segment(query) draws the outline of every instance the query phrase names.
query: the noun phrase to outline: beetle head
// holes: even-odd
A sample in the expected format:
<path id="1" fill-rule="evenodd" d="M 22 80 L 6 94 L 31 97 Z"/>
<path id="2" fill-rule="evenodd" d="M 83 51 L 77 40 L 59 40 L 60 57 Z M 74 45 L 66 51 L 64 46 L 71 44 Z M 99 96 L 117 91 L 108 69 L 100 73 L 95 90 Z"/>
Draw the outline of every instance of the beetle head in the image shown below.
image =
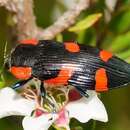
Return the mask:
<path id="1" fill-rule="evenodd" d="M 34 45 L 29 45 L 21 44 L 17 46 L 13 49 L 11 51 L 10 56 L 9 54 L 7 61 L 6 59 L 5 67 L 9 69 L 10 68 L 13 66 L 19 66 L 17 67 L 28 66 L 32 66 L 34 63 L 35 51 L 36 49 Z"/>

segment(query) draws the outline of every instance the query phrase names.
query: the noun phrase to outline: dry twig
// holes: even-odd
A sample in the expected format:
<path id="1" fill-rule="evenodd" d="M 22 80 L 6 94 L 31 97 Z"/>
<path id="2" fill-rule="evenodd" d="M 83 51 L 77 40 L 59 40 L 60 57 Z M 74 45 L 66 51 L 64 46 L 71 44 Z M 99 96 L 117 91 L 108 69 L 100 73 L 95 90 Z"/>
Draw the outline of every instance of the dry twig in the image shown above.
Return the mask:
<path id="1" fill-rule="evenodd" d="M 32 38 L 43 39 L 53 39 L 56 35 L 69 27 L 73 24 L 75 23 L 76 19 L 82 11 L 89 7 L 89 1 L 91 0 L 80 0 L 70 9 L 66 12 L 59 18 L 58 19 L 54 24 L 45 29 L 42 29 L 37 26 L 35 20 L 35 16 L 33 12 L 33 1 L 31 0 L 0 0 L 0 6 L 4 6 L 7 10 L 13 13 L 14 15 L 13 19 L 16 24 L 16 28 L 18 33 L 18 39 Z"/>
<path id="2" fill-rule="evenodd" d="M 37 33 L 37 26 L 35 22 L 35 17 L 33 13 L 33 1 L 31 0 L 10 0 L 12 1 L 8 0 L 0 0 L 0 6 L 2 6 L 6 7 L 7 10 L 14 14 L 13 17 L 13 21 L 15 22 L 16 26 L 18 39 L 23 39 L 31 37 L 36 37 Z"/>

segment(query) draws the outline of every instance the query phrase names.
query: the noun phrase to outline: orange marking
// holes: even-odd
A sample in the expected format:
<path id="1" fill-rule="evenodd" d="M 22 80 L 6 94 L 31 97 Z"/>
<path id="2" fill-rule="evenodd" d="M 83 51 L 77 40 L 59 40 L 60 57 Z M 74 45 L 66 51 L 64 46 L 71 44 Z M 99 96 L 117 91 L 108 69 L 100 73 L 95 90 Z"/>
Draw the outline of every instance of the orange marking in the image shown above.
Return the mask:
<path id="1" fill-rule="evenodd" d="M 67 85 L 68 84 L 68 80 L 72 75 L 73 70 L 64 68 L 62 69 L 61 69 L 57 77 L 55 78 L 50 79 L 46 80 L 45 79 L 45 83 L 56 85 Z"/>
<path id="2" fill-rule="evenodd" d="M 11 67 L 9 71 L 17 78 L 20 79 L 26 79 L 30 78 L 32 70 L 31 67 Z"/>
<path id="3" fill-rule="evenodd" d="M 110 52 L 103 50 L 101 51 L 100 52 L 100 57 L 103 61 L 107 62 L 111 57 L 112 59 L 113 54 Z"/>
<path id="4" fill-rule="evenodd" d="M 26 44 L 37 45 L 38 44 L 38 40 L 34 39 L 26 39 L 28 40 L 24 40 L 18 41 L 22 44 Z"/>
<path id="5" fill-rule="evenodd" d="M 108 81 L 106 73 L 106 70 L 103 68 L 101 68 L 96 71 L 95 80 L 96 81 L 95 88 L 96 91 L 107 91 L 108 89 L 107 85 L 108 87 Z"/>
<path id="6" fill-rule="evenodd" d="M 65 42 L 64 45 L 65 45 L 65 49 L 69 51 L 70 52 L 79 52 L 80 50 L 80 48 L 78 44 L 73 42 Z"/>

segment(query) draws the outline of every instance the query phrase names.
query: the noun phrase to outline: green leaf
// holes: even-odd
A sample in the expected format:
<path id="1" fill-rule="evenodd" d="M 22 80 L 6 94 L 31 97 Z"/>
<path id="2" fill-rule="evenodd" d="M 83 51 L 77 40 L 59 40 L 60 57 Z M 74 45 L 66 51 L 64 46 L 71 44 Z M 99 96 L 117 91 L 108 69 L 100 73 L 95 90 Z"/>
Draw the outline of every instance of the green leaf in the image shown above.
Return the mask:
<path id="1" fill-rule="evenodd" d="M 63 42 L 63 36 L 60 32 L 56 37 L 56 40 L 60 42 Z"/>
<path id="2" fill-rule="evenodd" d="M 80 126 L 76 126 L 76 127 L 71 130 L 82 130 L 84 129 Z"/>
<path id="3" fill-rule="evenodd" d="M 130 57 L 130 49 L 127 50 L 121 53 L 120 53 L 116 55 L 123 59 L 126 59 Z"/>
<path id="4" fill-rule="evenodd" d="M 120 33 L 126 31 L 130 26 L 130 9 L 128 10 L 124 10 L 118 14 L 114 17 L 113 18 L 110 24 L 110 30 L 111 28 L 113 32 L 119 32 Z"/>
<path id="5" fill-rule="evenodd" d="M 128 32 L 122 35 L 120 35 L 113 40 L 110 47 L 109 46 L 109 50 L 111 50 L 113 52 L 119 52 L 130 47 L 130 32 Z"/>
<path id="6" fill-rule="evenodd" d="M 77 23 L 75 23 L 77 24 L 73 26 L 68 29 L 70 32 L 78 32 L 84 30 L 85 30 L 90 27 L 94 24 L 99 20 L 100 17 L 101 19 L 102 14 L 101 13 L 98 13 L 89 15 L 88 16 Z"/>

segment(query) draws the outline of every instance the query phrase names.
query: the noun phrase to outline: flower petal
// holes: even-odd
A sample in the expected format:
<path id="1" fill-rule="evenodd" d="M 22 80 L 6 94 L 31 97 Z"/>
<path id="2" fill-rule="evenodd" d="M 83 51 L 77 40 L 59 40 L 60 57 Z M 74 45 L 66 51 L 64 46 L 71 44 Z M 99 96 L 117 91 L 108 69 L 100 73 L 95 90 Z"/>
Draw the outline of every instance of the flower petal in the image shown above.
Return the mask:
<path id="1" fill-rule="evenodd" d="M 35 106 L 35 102 L 32 100 L 28 100 L 22 97 L 15 92 L 12 88 L 7 87 L 0 90 L 0 118 L 12 115 L 30 115 L 33 110 L 34 110 Z"/>
<path id="2" fill-rule="evenodd" d="M 106 110 L 103 104 L 99 99 L 97 96 L 96 92 L 92 91 L 88 91 L 89 97 L 90 98 L 86 98 L 84 97 L 76 101 L 68 103 L 66 107 L 66 108 L 69 112 L 69 116 L 77 119 L 81 122 L 83 123 L 87 122 L 91 119 L 97 120 L 105 122 L 109 121 L 108 120 L 108 118 Z"/>
<path id="3" fill-rule="evenodd" d="M 42 114 L 41 116 L 37 117 L 32 117 L 28 116 L 23 119 L 23 126 L 24 130 L 48 130 L 48 129 L 52 124 L 58 117 L 58 115 L 53 113 L 49 113 L 47 114 Z"/>
<path id="4" fill-rule="evenodd" d="M 70 130 L 69 123 L 70 119 L 69 121 L 69 114 L 67 110 L 66 109 L 62 109 L 58 114 L 58 118 L 55 122 L 56 127 L 60 127 L 58 128 L 63 127 L 67 129 L 65 130 Z"/>

